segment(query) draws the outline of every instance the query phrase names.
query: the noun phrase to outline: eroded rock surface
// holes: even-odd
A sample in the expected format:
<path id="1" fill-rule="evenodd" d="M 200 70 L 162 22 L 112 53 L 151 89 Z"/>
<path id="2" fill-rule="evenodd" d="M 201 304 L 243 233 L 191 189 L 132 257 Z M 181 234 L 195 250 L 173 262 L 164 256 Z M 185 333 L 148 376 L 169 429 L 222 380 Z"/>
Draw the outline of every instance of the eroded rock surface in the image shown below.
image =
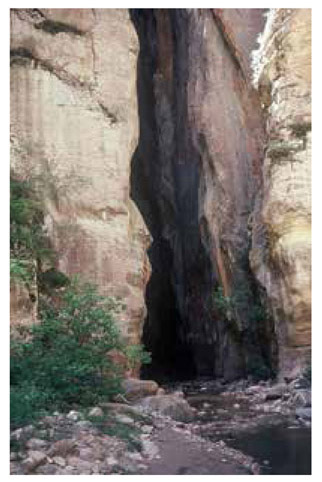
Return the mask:
<path id="1" fill-rule="evenodd" d="M 11 9 L 11 126 L 12 168 L 16 175 L 23 177 L 39 177 L 47 211 L 46 225 L 58 255 L 58 269 L 69 275 L 78 273 L 97 284 L 103 294 L 120 296 L 128 307 L 119 323 L 125 336 L 134 343 L 139 341 L 145 314 L 144 293 L 149 271 L 146 251 L 149 241 L 149 236 L 141 217 L 129 194 L 130 162 L 138 140 L 138 114 L 136 88 L 136 65 L 139 45 L 136 34 L 127 10 L 109 9 Z"/>
<path id="2" fill-rule="evenodd" d="M 269 304 L 274 317 L 279 349 L 279 372 L 285 376 L 295 376 L 297 372 L 302 370 L 309 358 L 311 342 L 311 11 L 307 9 L 272 9 L 261 47 L 255 58 L 256 79 L 263 107 L 266 112 L 268 140 L 263 167 L 263 183 L 254 217 L 252 249 L 250 255 L 252 268 L 260 284 L 265 288 Z"/>
<path id="3" fill-rule="evenodd" d="M 153 369 L 174 377 L 208 375 L 232 379 L 256 372 L 259 377 L 273 375 L 278 365 L 281 375 L 292 378 L 308 362 L 310 342 L 310 121 L 310 11 L 305 9 L 272 9 L 254 62 L 256 82 L 252 84 L 251 52 L 258 48 L 258 35 L 264 30 L 266 9 L 141 9 L 11 9 L 11 129 L 12 169 L 20 177 L 37 176 L 46 201 L 46 226 L 58 255 L 58 269 L 68 274 L 80 273 L 97 283 L 102 293 L 120 296 L 128 308 L 118 323 L 131 343 L 140 342 L 147 304 L 148 308 L 143 340 L 153 355 Z M 35 308 L 24 295 L 18 318 L 35 318 Z M 235 302 L 224 315 L 214 293 L 220 285 L 223 296 Z M 13 294 L 13 318 L 20 308 L 17 292 Z M 145 224 L 154 240 L 149 248 L 150 237 Z M 151 278 L 147 250 L 152 268 Z"/>

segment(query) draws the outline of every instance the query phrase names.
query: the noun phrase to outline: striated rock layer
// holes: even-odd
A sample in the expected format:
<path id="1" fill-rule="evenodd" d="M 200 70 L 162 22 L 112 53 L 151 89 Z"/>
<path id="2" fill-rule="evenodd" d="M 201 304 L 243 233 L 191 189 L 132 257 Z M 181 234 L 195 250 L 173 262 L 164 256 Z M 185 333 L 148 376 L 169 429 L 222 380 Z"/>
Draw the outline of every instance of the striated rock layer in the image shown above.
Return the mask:
<path id="1" fill-rule="evenodd" d="M 284 376 L 302 368 L 307 360 L 310 344 L 310 10 L 282 9 L 271 10 L 258 48 L 258 35 L 264 30 L 266 9 L 134 9 L 11 9 L 11 129 L 12 167 L 17 176 L 38 178 L 46 202 L 46 226 L 58 255 L 58 268 L 68 274 L 79 273 L 98 284 L 103 293 L 122 297 L 128 309 L 119 323 L 130 342 L 140 342 L 147 307 L 143 339 L 153 354 L 153 371 L 173 376 L 212 375 L 232 379 L 252 373 L 261 376 L 272 375 L 278 366 Z M 19 303 L 13 302 L 13 318 L 20 318 Z M 257 49 L 252 66 L 250 53 Z M 152 267 L 151 277 L 147 253 Z"/>
<path id="2" fill-rule="evenodd" d="M 189 368 L 198 373 L 232 378 L 241 376 L 263 366 L 270 370 L 274 338 L 269 320 L 257 319 L 252 308 L 259 295 L 250 269 L 248 256 L 251 243 L 250 221 L 257 193 L 261 188 L 261 167 L 265 137 L 262 112 L 257 93 L 250 83 L 250 49 L 255 48 L 257 36 L 264 26 L 263 10 L 218 11 L 197 10 L 162 10 L 133 12 L 133 20 L 137 27 L 141 48 L 138 71 L 138 86 L 141 128 L 140 142 L 133 161 L 132 193 L 154 237 L 151 249 L 152 277 L 147 290 L 149 311 L 144 338 L 163 366 L 169 359 L 175 360 L 176 371 L 181 362 L 183 372 Z M 232 323 L 222 317 L 214 298 L 217 285 L 223 286 L 224 295 L 239 298 Z"/>
<path id="3" fill-rule="evenodd" d="M 290 376 L 303 369 L 310 356 L 311 336 L 311 159 L 311 9 L 277 9 L 271 11 L 259 50 L 254 55 L 255 78 L 266 115 L 266 122 L 268 137 L 263 166 L 263 184 L 254 214 L 252 249 L 250 255 L 252 268 L 260 284 L 265 288 L 269 305 L 273 315 L 278 339 L 279 353 L 279 370 L 281 374 Z"/>
<path id="4" fill-rule="evenodd" d="M 150 272 L 145 250 L 149 242 L 149 236 L 138 210 L 129 195 L 130 161 L 138 139 L 138 116 L 136 86 L 136 66 L 139 43 L 127 10 L 88 9 L 12 9 L 11 14 L 11 128 L 12 168 L 19 176 L 39 178 L 48 213 L 46 224 L 58 256 L 58 268 L 69 275 L 78 273 L 98 284 L 102 293 L 121 297 L 128 307 L 119 322 L 123 332 L 132 342 L 139 342 L 145 313 L 144 290 Z M 12 309 L 13 319 L 19 318 L 21 311 Z"/>

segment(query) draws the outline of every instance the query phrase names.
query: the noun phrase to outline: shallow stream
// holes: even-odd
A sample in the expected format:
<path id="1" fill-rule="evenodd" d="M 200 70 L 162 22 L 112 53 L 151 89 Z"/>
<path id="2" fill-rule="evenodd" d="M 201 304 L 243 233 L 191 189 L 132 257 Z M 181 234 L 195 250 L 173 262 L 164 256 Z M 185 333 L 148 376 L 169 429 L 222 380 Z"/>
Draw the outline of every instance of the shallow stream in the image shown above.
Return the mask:
<path id="1" fill-rule="evenodd" d="M 197 420 L 198 430 L 202 436 L 213 441 L 223 440 L 227 445 L 239 450 L 248 455 L 252 456 L 260 466 L 261 474 L 288 475 L 298 474 L 305 475 L 311 474 L 311 427 L 302 425 L 293 418 L 276 413 L 269 414 L 256 408 L 250 401 L 248 397 L 241 393 L 225 392 L 221 388 L 190 384 L 183 388 L 188 402 L 198 410 Z"/>

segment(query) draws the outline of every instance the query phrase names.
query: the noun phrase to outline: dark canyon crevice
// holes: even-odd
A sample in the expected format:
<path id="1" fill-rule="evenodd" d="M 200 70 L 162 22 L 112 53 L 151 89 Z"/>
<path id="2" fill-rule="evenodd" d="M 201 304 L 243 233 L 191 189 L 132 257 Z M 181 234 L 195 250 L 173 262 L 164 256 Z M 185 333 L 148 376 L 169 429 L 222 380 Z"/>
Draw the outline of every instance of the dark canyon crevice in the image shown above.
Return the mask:
<path id="1" fill-rule="evenodd" d="M 262 114 L 256 94 L 241 67 L 241 57 L 237 58 L 231 44 L 223 33 L 222 20 L 215 22 L 216 14 L 210 10 L 148 10 L 131 10 L 131 17 L 139 38 L 140 48 L 137 85 L 140 126 L 139 144 L 133 157 L 131 175 L 131 196 L 138 207 L 152 236 L 152 242 L 148 252 L 152 270 L 146 292 L 147 318 L 144 326 L 143 341 L 153 356 L 153 363 L 143 376 L 180 378 L 198 376 L 212 376 L 232 379 L 254 374 L 265 377 L 273 375 L 277 359 L 275 336 L 272 322 L 265 309 L 265 293 L 256 284 L 249 265 L 249 252 L 251 248 L 251 220 L 261 183 L 261 168 L 265 139 Z M 221 311 L 214 294 L 220 285 L 225 296 L 234 301 L 232 319 Z M 258 19 L 258 33 L 263 26 L 259 12 L 251 13 L 253 24 Z M 256 28 L 253 33 L 255 43 Z"/>

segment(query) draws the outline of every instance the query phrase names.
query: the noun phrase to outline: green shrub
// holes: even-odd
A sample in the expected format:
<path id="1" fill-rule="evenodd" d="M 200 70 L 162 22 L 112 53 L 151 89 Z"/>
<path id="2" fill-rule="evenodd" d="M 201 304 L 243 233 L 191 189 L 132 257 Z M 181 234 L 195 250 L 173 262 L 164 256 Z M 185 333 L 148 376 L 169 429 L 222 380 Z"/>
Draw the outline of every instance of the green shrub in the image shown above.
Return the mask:
<path id="1" fill-rule="evenodd" d="M 44 212 L 42 204 L 31 182 L 16 179 L 13 175 L 11 175 L 10 182 L 10 271 L 12 279 L 28 284 L 34 278 L 35 270 L 40 269 L 41 265 L 44 261 L 53 261 L 54 254 L 50 246 L 49 239 L 44 230 L 43 226 Z"/>
<path id="2" fill-rule="evenodd" d="M 122 348 L 119 332 L 114 321 L 114 316 L 120 307 L 114 299 L 99 296 L 93 286 L 73 282 L 61 295 L 59 301 L 55 303 L 47 299 L 42 305 L 40 313 L 40 322 L 31 328 L 29 341 L 12 341 L 11 350 L 11 387 L 12 391 L 11 410 L 11 421 L 14 426 L 35 416 L 43 410 L 62 409 L 77 405 L 90 405 L 109 398 L 120 390 L 120 376 L 116 367 L 107 355 L 110 350 Z"/>
<path id="3" fill-rule="evenodd" d="M 138 345 L 130 345 L 126 347 L 125 346 L 124 352 L 127 358 L 128 362 L 128 368 L 133 371 L 137 370 L 143 364 L 149 364 L 151 361 L 151 354 L 145 350 L 144 346 L 140 344 L 136 344 Z"/>

